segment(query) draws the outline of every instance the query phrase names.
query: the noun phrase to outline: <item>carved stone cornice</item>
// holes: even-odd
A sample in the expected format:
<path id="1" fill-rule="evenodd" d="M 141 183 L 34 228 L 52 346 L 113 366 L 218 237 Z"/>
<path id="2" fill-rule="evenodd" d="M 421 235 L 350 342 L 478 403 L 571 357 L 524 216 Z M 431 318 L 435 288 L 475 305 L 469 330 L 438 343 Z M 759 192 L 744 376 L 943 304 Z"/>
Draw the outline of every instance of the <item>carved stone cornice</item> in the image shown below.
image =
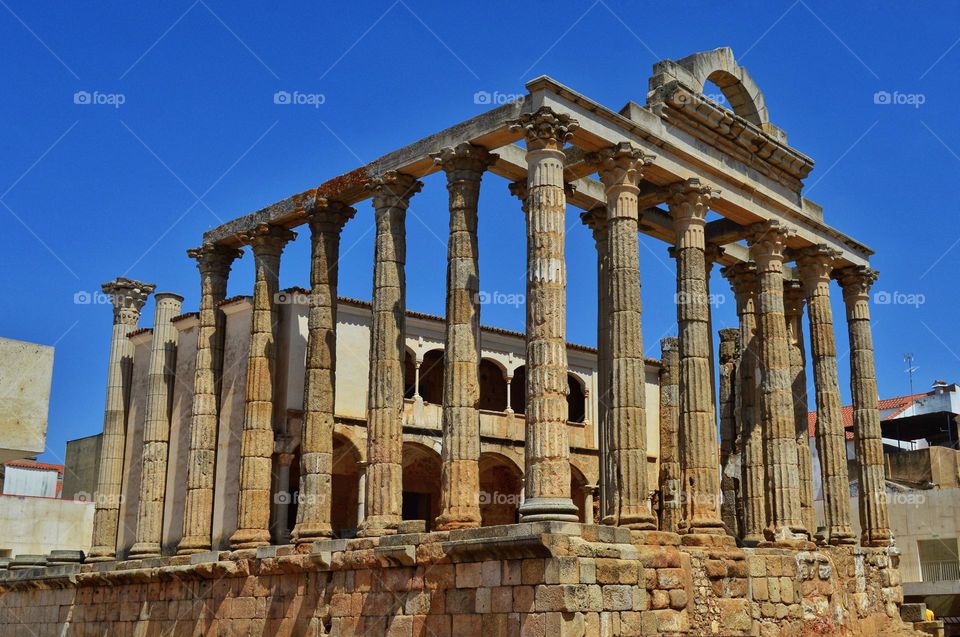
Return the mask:
<path id="1" fill-rule="evenodd" d="M 528 190 L 528 185 L 526 180 L 520 180 L 509 184 L 508 185 L 509 191 L 511 195 L 517 198 L 521 201 L 521 209 L 525 214 L 527 211 L 527 203 L 526 205 Z"/>
<path id="2" fill-rule="evenodd" d="M 737 299 L 738 309 L 752 295 L 756 294 L 758 281 L 757 279 L 758 275 L 756 264 L 752 262 L 741 262 L 721 268 L 721 273 L 729 282 Z"/>
<path id="3" fill-rule="evenodd" d="M 132 326 L 136 325 L 139 319 L 141 309 L 149 296 L 155 289 L 156 285 L 122 277 L 119 277 L 115 280 L 102 284 L 102 291 L 110 297 L 114 313 L 114 323 Z"/>
<path id="4" fill-rule="evenodd" d="M 719 352 L 719 362 L 723 364 L 735 362 L 740 354 L 741 334 L 739 328 L 726 328 L 719 330 L 720 343 Z"/>
<path id="5" fill-rule="evenodd" d="M 479 181 L 485 171 L 499 159 L 498 155 L 490 152 L 484 147 L 465 142 L 453 147 L 446 147 L 437 152 L 430 155 L 436 165 L 442 168 L 448 176 L 448 188 L 451 183 L 466 180 Z"/>
<path id="6" fill-rule="evenodd" d="M 582 222 L 592 231 L 595 240 L 599 240 L 601 236 L 605 233 L 607 226 L 607 212 L 605 207 L 601 206 L 597 206 L 589 211 L 581 213 L 580 217 Z"/>
<path id="7" fill-rule="evenodd" d="M 522 131 L 525 136 L 528 150 L 561 150 L 572 134 L 580 126 L 577 121 L 566 114 L 554 112 L 552 108 L 545 106 L 532 113 L 524 113 L 516 120 L 510 124 L 510 131 L 515 132 Z"/>
<path id="8" fill-rule="evenodd" d="M 369 179 L 365 187 L 373 193 L 373 205 L 375 209 L 390 208 L 401 208 L 405 210 L 409 205 L 410 198 L 422 189 L 423 183 L 412 176 L 394 171 L 388 171 L 377 177 Z"/>

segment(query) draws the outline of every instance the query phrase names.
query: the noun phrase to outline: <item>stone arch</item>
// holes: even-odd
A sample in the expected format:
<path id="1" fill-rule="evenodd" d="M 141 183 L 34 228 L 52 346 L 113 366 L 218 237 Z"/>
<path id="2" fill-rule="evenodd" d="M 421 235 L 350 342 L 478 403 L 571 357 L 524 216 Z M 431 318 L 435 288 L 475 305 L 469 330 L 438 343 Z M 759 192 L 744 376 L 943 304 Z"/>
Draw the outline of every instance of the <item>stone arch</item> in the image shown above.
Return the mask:
<path id="1" fill-rule="evenodd" d="M 586 419 L 586 396 L 585 385 L 582 379 L 572 372 L 568 372 L 568 387 L 569 389 L 567 397 L 568 411 L 568 422 L 584 423 Z"/>
<path id="2" fill-rule="evenodd" d="M 585 487 L 589 484 L 582 471 L 575 465 L 571 462 L 570 469 L 570 491 L 572 500 L 577 507 L 579 520 L 582 522 L 586 522 L 585 511 L 585 506 L 586 494 Z"/>
<path id="3" fill-rule="evenodd" d="M 440 511 L 441 474 L 442 466 L 440 455 L 434 447 L 418 442 L 404 441 L 402 457 L 402 519 L 407 520 L 425 520 L 428 531 L 432 526 Z"/>
<path id="4" fill-rule="evenodd" d="M 360 448 L 350 436 L 336 431 L 333 436 L 333 447 L 331 471 L 331 523 L 334 533 L 339 537 L 351 537 L 355 535 L 358 524 L 360 493 L 360 464 L 362 460 Z"/>
<path id="5" fill-rule="evenodd" d="M 442 404 L 443 400 L 443 390 L 445 369 L 444 352 L 441 348 L 424 352 L 420 370 L 420 394 L 425 403 Z"/>
<path id="6" fill-rule="evenodd" d="M 511 385 L 511 406 L 514 412 L 521 415 L 525 414 L 526 406 L 526 369 L 525 365 L 521 365 L 514 370 Z"/>
<path id="7" fill-rule="evenodd" d="M 479 458 L 480 492 L 479 496 L 482 526 L 509 524 L 517 522 L 523 479 L 522 469 L 509 457 L 495 452 L 483 452 Z"/>
<path id="8" fill-rule="evenodd" d="M 479 367 L 479 409 L 502 412 L 506 410 L 506 368 L 499 362 L 489 358 L 482 358 Z"/>
<path id="9" fill-rule="evenodd" d="M 763 94 L 746 69 L 736 62 L 732 50 L 728 46 L 712 50 L 696 53 L 676 61 L 664 60 L 655 65 L 651 88 L 662 85 L 664 80 L 663 76 L 680 80 L 698 93 L 703 95 L 706 81 L 711 81 L 722 91 L 735 114 L 763 129 L 770 121 Z"/>

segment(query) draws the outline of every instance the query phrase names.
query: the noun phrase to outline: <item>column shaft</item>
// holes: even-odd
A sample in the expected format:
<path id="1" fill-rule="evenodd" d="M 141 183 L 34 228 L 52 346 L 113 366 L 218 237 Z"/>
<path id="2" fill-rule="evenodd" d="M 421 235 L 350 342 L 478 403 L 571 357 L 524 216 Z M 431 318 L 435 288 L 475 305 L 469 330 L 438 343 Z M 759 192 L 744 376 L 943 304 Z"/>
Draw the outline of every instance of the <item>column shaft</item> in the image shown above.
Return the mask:
<path id="1" fill-rule="evenodd" d="M 449 227 L 446 301 L 445 367 L 443 391 L 441 513 L 437 521 L 437 529 L 445 530 L 480 526 L 479 483 L 480 432 L 479 425 L 480 304 L 479 293 L 479 251 L 477 233 L 477 210 L 481 179 L 484 171 L 497 157 L 488 153 L 484 148 L 465 143 L 433 155 L 434 160 L 447 174 L 450 218 Z"/>
<path id="2" fill-rule="evenodd" d="M 833 272 L 843 289 L 848 325 L 850 349 L 851 391 L 853 406 L 854 440 L 859 470 L 859 504 L 861 527 L 861 544 L 865 546 L 889 546 L 892 541 L 886 497 L 884 461 L 869 306 L 869 291 L 877 276 L 877 272 L 867 267 L 852 267 Z"/>
<path id="3" fill-rule="evenodd" d="M 567 401 L 566 294 L 564 161 L 563 144 L 578 124 L 569 117 L 545 107 L 535 113 L 522 115 L 513 128 L 525 132 L 527 147 L 526 159 L 528 167 L 526 205 L 527 253 L 526 355 L 527 385 L 525 460 L 525 498 L 520 508 L 521 521 L 559 520 L 578 521 L 578 512 L 570 496 L 570 471 L 567 429 L 568 409 Z"/>
<path id="4" fill-rule="evenodd" d="M 742 510 L 740 535 L 745 545 L 754 546 L 763 540 L 766 523 L 766 492 L 762 428 L 759 414 L 758 375 L 758 349 L 756 316 L 757 270 L 753 262 L 742 262 L 725 268 L 722 272 L 729 280 L 736 296 L 741 344 L 741 351 L 737 367 L 737 438 L 739 442 L 741 470 L 740 474 Z"/>
<path id="5" fill-rule="evenodd" d="M 360 535 L 371 536 L 395 533 L 402 514 L 402 423 L 404 390 L 405 274 L 406 241 L 405 236 L 405 216 L 410 197 L 420 190 L 422 183 L 402 173 L 388 172 L 384 176 L 371 180 L 368 186 L 374 193 L 373 203 L 376 221 L 368 399 L 366 488 L 365 497 L 366 513 L 360 529 Z"/>
<path id="6" fill-rule="evenodd" d="M 802 327 L 803 309 L 805 297 L 800 281 L 789 280 L 784 282 L 785 318 L 790 359 L 790 376 L 793 398 L 795 433 L 798 457 L 798 473 L 800 492 L 801 518 L 808 535 L 813 537 L 817 529 L 814 502 L 812 471 L 812 456 L 809 444 L 808 409 L 806 366 L 806 357 Z"/>
<path id="7" fill-rule="evenodd" d="M 308 216 L 311 233 L 311 285 L 304 390 L 304 416 L 301 435 L 300 481 L 296 524 L 291 535 L 296 544 L 305 544 L 333 534 L 331 523 L 333 446 L 336 394 L 337 311 L 338 267 L 340 239 L 343 226 L 355 214 L 355 210 L 338 202 L 322 200 Z"/>
<path id="8" fill-rule="evenodd" d="M 152 338 L 145 412 L 141 483 L 136 541 L 130 550 L 130 557 L 160 556 L 166 480 L 170 423 L 175 375 L 178 333 L 171 319 L 180 314 L 183 298 L 177 294 L 159 293 L 155 295 L 155 316 Z"/>
<path id="9" fill-rule="evenodd" d="M 136 329 L 142 306 L 155 286 L 121 277 L 102 286 L 104 293 L 110 296 L 113 307 L 113 328 L 108 367 L 105 415 L 97 488 L 93 529 L 92 546 L 87 561 L 108 561 L 116 558 L 119 512 L 124 457 L 126 424 L 133 356 L 133 347 L 126 335 Z"/>
<path id="10" fill-rule="evenodd" d="M 797 262 L 807 297 L 812 363 L 817 411 L 815 427 L 815 442 L 820 463 L 827 541 L 834 545 L 855 543 L 851 522 L 849 499 L 849 479 L 847 465 L 846 444 L 837 366 L 837 357 L 830 294 L 830 272 L 839 253 L 821 245 L 803 250 L 798 256 Z"/>
<path id="11" fill-rule="evenodd" d="M 698 180 L 693 179 L 675 185 L 669 202 L 676 235 L 677 287 L 677 306 L 679 330 L 680 415 L 679 432 L 682 491 L 684 501 L 684 515 L 681 532 L 719 534 L 724 532 L 720 511 L 720 484 L 718 462 L 718 437 L 712 388 L 711 335 L 709 331 L 709 301 L 707 295 L 705 275 L 705 217 L 708 211 L 710 198 L 717 195 L 708 187 L 702 186 Z"/>
<path id="12" fill-rule="evenodd" d="M 262 224 L 243 239 L 252 246 L 255 262 L 255 277 L 245 398 L 245 410 L 241 440 L 240 483 L 237 529 L 229 539 L 232 549 L 253 548 L 270 543 L 271 479 L 274 448 L 273 412 L 274 374 L 276 363 L 276 349 L 275 344 L 278 316 L 276 297 L 278 290 L 280 258 L 284 245 L 295 237 L 295 233 L 279 227 Z"/>
<path id="13" fill-rule="evenodd" d="M 680 498 L 679 425 L 679 347 L 678 338 L 668 337 L 661 340 L 661 366 L 659 375 L 660 387 L 660 475 L 659 479 L 661 511 L 660 516 L 660 531 L 677 532 L 682 518 L 682 504 Z"/>
<path id="14" fill-rule="evenodd" d="M 222 367 L 225 318 L 218 305 L 226 298 L 228 276 L 233 260 L 242 256 L 241 250 L 212 244 L 207 244 L 188 251 L 188 256 L 196 260 L 201 277 L 199 318 L 197 332 L 197 343 L 193 398 L 190 427 L 190 439 L 183 530 L 183 536 L 177 547 L 177 554 L 190 554 L 211 549 L 212 517 L 216 447 L 219 414 L 220 382 Z"/>
<path id="15" fill-rule="evenodd" d="M 740 353 L 740 333 L 738 329 L 723 329 L 718 332 L 720 337 L 719 360 L 719 388 L 721 492 L 722 496 L 721 517 L 728 533 L 734 537 L 739 537 L 739 526 L 737 518 L 737 503 L 740 479 L 732 472 L 733 457 L 736 450 L 736 434 L 735 411 L 737 390 L 736 385 L 736 362 Z"/>
<path id="16" fill-rule="evenodd" d="M 792 389 L 790 374 L 790 357 L 784 314 L 783 287 L 783 254 L 789 232 L 775 220 L 752 225 L 751 254 L 757 265 L 758 277 L 758 321 L 760 400 L 760 410 L 766 461 L 768 524 L 766 531 L 767 539 L 775 542 L 804 539 L 805 531 L 801 515 L 799 473 Z"/>
<path id="17" fill-rule="evenodd" d="M 609 373 L 607 457 L 605 461 L 612 469 L 613 488 L 616 492 L 615 506 L 611 512 L 613 524 L 637 530 L 656 529 L 657 521 L 650 509 L 647 468 L 645 397 L 645 363 L 643 354 L 641 290 L 638 235 L 639 208 L 638 203 L 639 183 L 644 165 L 653 160 L 625 142 L 598 152 L 595 157 L 607 199 L 607 279 L 605 286 L 608 296 L 609 318 L 607 324 L 609 337 L 607 356 L 610 360 Z"/>

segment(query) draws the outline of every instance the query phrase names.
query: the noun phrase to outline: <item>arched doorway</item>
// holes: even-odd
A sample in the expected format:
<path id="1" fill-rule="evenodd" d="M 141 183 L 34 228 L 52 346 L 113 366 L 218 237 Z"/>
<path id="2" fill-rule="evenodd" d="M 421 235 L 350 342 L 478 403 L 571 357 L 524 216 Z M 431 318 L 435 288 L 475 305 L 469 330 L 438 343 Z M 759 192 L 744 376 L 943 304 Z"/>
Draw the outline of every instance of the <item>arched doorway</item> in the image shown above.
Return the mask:
<path id="1" fill-rule="evenodd" d="M 424 354 L 420 369 L 420 394 L 425 403 L 442 404 L 443 398 L 444 370 L 444 354 L 442 350 L 430 350 Z"/>
<path id="2" fill-rule="evenodd" d="M 568 409 L 568 422 L 585 423 L 586 403 L 584 387 L 582 381 L 574 374 L 568 372 L 568 393 L 567 397 Z"/>
<path id="3" fill-rule="evenodd" d="M 488 452 L 481 454 L 479 462 L 480 478 L 480 492 L 479 497 L 482 526 L 510 524 L 518 521 L 517 511 L 519 507 L 521 490 L 523 485 L 522 472 L 512 460 L 499 453 Z"/>
<path id="4" fill-rule="evenodd" d="M 427 530 L 431 529 L 435 519 L 440 514 L 441 460 L 439 453 L 432 448 L 416 442 L 403 442 L 402 473 L 403 490 L 402 495 L 402 520 L 426 520 Z"/>
<path id="5" fill-rule="evenodd" d="M 514 370 L 510 388 L 511 398 L 511 406 L 515 414 L 525 414 L 526 408 L 526 371 L 525 366 L 520 366 Z"/>
<path id="6" fill-rule="evenodd" d="M 578 517 L 581 522 L 585 522 L 587 518 L 585 516 L 585 507 L 586 493 L 585 489 L 587 481 L 582 472 L 575 466 L 571 463 L 570 467 L 571 471 L 570 491 L 572 499 L 578 510 Z"/>
<path id="7" fill-rule="evenodd" d="M 479 379 L 480 391 L 479 408 L 483 410 L 501 412 L 506 411 L 506 381 L 503 369 L 496 363 L 488 359 L 482 359 L 479 366 Z"/>
<path id="8" fill-rule="evenodd" d="M 359 468 L 361 457 L 359 452 L 351 441 L 343 436 L 334 433 L 333 440 L 331 490 L 332 494 L 331 505 L 331 524 L 336 537 L 354 537 L 358 526 L 360 473 Z"/>

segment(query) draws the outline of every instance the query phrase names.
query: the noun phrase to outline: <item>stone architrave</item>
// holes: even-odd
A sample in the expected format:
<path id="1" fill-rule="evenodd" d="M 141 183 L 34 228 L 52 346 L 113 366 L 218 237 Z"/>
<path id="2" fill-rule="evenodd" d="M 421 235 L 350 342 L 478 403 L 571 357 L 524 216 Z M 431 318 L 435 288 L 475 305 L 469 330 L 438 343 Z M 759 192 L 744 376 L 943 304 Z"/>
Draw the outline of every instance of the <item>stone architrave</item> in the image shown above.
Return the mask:
<path id="1" fill-rule="evenodd" d="M 410 198 L 422 188 L 422 183 L 408 175 L 391 171 L 369 181 L 368 188 L 374 193 L 373 202 L 376 224 L 369 378 L 365 499 L 366 513 L 359 532 L 360 536 L 377 536 L 395 533 L 402 515 L 402 426 L 404 383 L 405 298 L 406 294 L 405 265 L 406 253 L 405 218 Z"/>
<path id="2" fill-rule="evenodd" d="M 261 224 L 242 238 L 252 249 L 255 261 L 255 277 L 245 398 L 245 409 L 241 441 L 240 482 L 237 528 L 229 540 L 232 549 L 254 548 L 270 543 L 271 479 L 274 448 L 273 409 L 276 348 L 275 344 L 278 315 L 276 300 L 279 284 L 280 257 L 286 243 L 294 239 L 296 234 L 288 229 L 267 224 Z"/>
<path id="3" fill-rule="evenodd" d="M 786 542 L 807 538 L 801 514 L 799 469 L 792 389 L 790 374 L 790 354 L 784 314 L 783 285 L 783 265 L 786 242 L 791 233 L 777 219 L 750 225 L 750 253 L 757 266 L 758 287 L 757 310 L 759 353 L 760 419 L 763 434 L 766 464 L 768 525 L 764 533 L 771 542 Z"/>
<path id="4" fill-rule="evenodd" d="M 736 426 L 735 422 L 736 388 L 736 366 L 740 351 L 740 330 L 733 328 L 719 330 L 720 343 L 719 350 L 719 389 L 721 493 L 722 497 L 721 516 L 728 533 L 734 537 L 739 537 L 739 527 L 737 517 L 737 499 L 739 488 L 739 480 L 734 473 L 731 465 L 736 448 Z"/>
<path id="5" fill-rule="evenodd" d="M 682 504 L 680 498 L 679 426 L 679 343 L 676 337 L 661 338 L 661 365 L 659 374 L 660 390 L 659 420 L 660 432 L 660 472 L 659 476 L 660 492 L 660 531 L 677 532 L 682 518 Z"/>
<path id="6" fill-rule="evenodd" d="M 186 492 L 182 538 L 177 547 L 177 553 L 183 555 L 211 550 L 216 450 L 220 400 L 220 379 L 222 371 L 225 317 L 219 305 L 226 297 L 228 277 L 233 261 L 242 256 L 242 251 L 236 248 L 212 244 L 205 244 L 198 248 L 187 250 L 188 256 L 197 261 L 201 282 L 195 373 L 194 379 Z"/>
<path id="7" fill-rule="evenodd" d="M 873 547 L 891 546 L 892 540 L 885 487 L 884 460 L 869 305 L 869 291 L 878 276 L 877 271 L 865 266 L 850 266 L 833 272 L 843 291 L 846 310 L 850 348 L 851 391 L 853 407 L 854 441 L 859 470 L 859 507 L 861 527 L 861 545 Z"/>
<path id="8" fill-rule="evenodd" d="M 130 377 L 132 368 L 133 346 L 126 336 L 137 328 L 143 305 L 154 289 L 155 285 L 121 277 L 102 285 L 103 292 L 110 297 L 113 308 L 113 329 L 108 367 L 106 403 L 94 516 L 92 547 L 85 561 L 92 562 L 107 561 L 116 559 L 120 501 L 126 434 L 127 407 L 130 389 Z"/>
<path id="9" fill-rule="evenodd" d="M 645 363 L 643 354 L 641 289 L 638 234 L 639 209 L 638 197 L 643 168 L 653 160 L 625 141 L 615 146 L 601 150 L 590 158 L 598 167 L 599 176 L 604 186 L 607 203 L 607 277 L 603 284 L 607 294 L 609 317 L 604 323 L 609 328 L 608 356 L 610 363 L 609 406 L 605 463 L 611 466 L 614 483 L 609 487 L 617 493 L 610 523 L 636 530 L 652 530 L 657 528 L 657 521 L 650 508 L 648 497 L 645 400 Z"/>
<path id="10" fill-rule="evenodd" d="M 618 494 L 615 486 L 616 482 L 613 463 L 609 462 L 609 398 L 611 373 L 609 355 L 610 325 L 608 271 L 609 249 L 607 215 L 605 207 L 597 207 L 580 215 L 582 222 L 590 228 L 594 239 L 597 253 L 597 301 L 597 410 L 596 421 L 600 462 L 599 492 L 600 502 L 600 523 L 613 524 L 613 513 L 618 507 Z"/>
<path id="11" fill-rule="evenodd" d="M 821 470 L 821 482 L 823 486 L 824 513 L 827 541 L 834 545 L 855 544 L 851 521 L 846 444 L 837 366 L 837 356 L 830 293 L 830 276 L 840 252 L 823 245 L 802 249 L 797 255 L 796 260 L 807 298 L 812 364 L 817 411 L 815 438 Z"/>
<path id="12" fill-rule="evenodd" d="M 146 400 L 139 507 L 136 540 L 129 553 L 130 558 L 154 557 L 161 555 L 161 545 L 171 414 L 175 377 L 177 346 L 179 333 L 171 320 L 181 312 L 183 297 L 170 293 L 156 293 L 155 298 L 155 314 L 150 356 Z"/>
<path id="13" fill-rule="evenodd" d="M 756 265 L 751 262 L 742 262 L 725 268 L 721 271 L 731 284 L 736 298 L 741 345 L 741 351 L 737 365 L 737 437 L 740 456 L 740 499 L 742 506 L 740 536 L 746 546 L 755 546 L 764 540 L 764 529 L 766 525 L 766 493 L 762 428 L 759 415 L 758 381 L 757 377 L 759 360 L 756 317 L 757 275 Z"/>
<path id="14" fill-rule="evenodd" d="M 479 412 L 480 390 L 479 372 L 480 356 L 480 310 L 478 224 L 478 203 L 481 180 L 484 172 L 498 157 L 487 152 L 485 148 L 465 143 L 432 155 L 434 161 L 447 173 L 450 219 L 449 226 L 446 304 L 442 437 L 441 510 L 437 523 L 438 530 L 477 527 L 481 523 L 479 493 L 480 419 Z"/>
<path id="15" fill-rule="evenodd" d="M 812 455 L 809 443 L 808 408 L 806 365 L 806 354 L 804 344 L 802 324 L 805 295 L 801 282 L 794 280 L 784 280 L 784 309 L 790 360 L 790 376 L 793 398 L 795 433 L 798 457 L 798 472 L 800 492 L 801 519 L 809 536 L 813 537 L 817 529 L 814 501 L 812 471 Z"/>
<path id="16" fill-rule="evenodd" d="M 527 264 L 526 345 L 527 389 L 524 500 L 520 508 L 521 521 L 578 521 L 578 511 L 571 498 L 569 451 L 567 430 L 568 408 L 566 399 L 568 394 L 566 337 L 565 190 L 563 145 L 579 125 L 566 114 L 558 114 L 547 106 L 533 113 L 525 113 L 510 128 L 524 133 L 527 145 L 526 159 L 528 168 L 526 200 Z"/>
<path id="17" fill-rule="evenodd" d="M 300 482 L 296 524 L 291 535 L 296 545 L 306 544 L 334 534 L 331 526 L 333 439 L 336 393 L 337 308 L 338 268 L 341 232 L 344 226 L 355 214 L 355 210 L 340 202 L 323 200 L 306 216 L 311 232 L 311 286 L 309 300 L 308 333 L 304 385 L 304 411 L 301 437 Z"/>
<path id="18" fill-rule="evenodd" d="M 680 531 L 692 534 L 723 534 L 724 530 L 720 512 L 720 481 L 718 463 L 718 437 L 714 405 L 709 317 L 709 301 L 706 288 L 705 243 L 705 220 L 711 199 L 720 194 L 695 178 L 673 185 L 668 203 L 674 223 L 677 272 L 677 288 L 676 299 L 679 329 L 679 383 L 680 387 L 679 440 L 681 471 L 681 496 L 684 503 L 684 515 Z"/>

